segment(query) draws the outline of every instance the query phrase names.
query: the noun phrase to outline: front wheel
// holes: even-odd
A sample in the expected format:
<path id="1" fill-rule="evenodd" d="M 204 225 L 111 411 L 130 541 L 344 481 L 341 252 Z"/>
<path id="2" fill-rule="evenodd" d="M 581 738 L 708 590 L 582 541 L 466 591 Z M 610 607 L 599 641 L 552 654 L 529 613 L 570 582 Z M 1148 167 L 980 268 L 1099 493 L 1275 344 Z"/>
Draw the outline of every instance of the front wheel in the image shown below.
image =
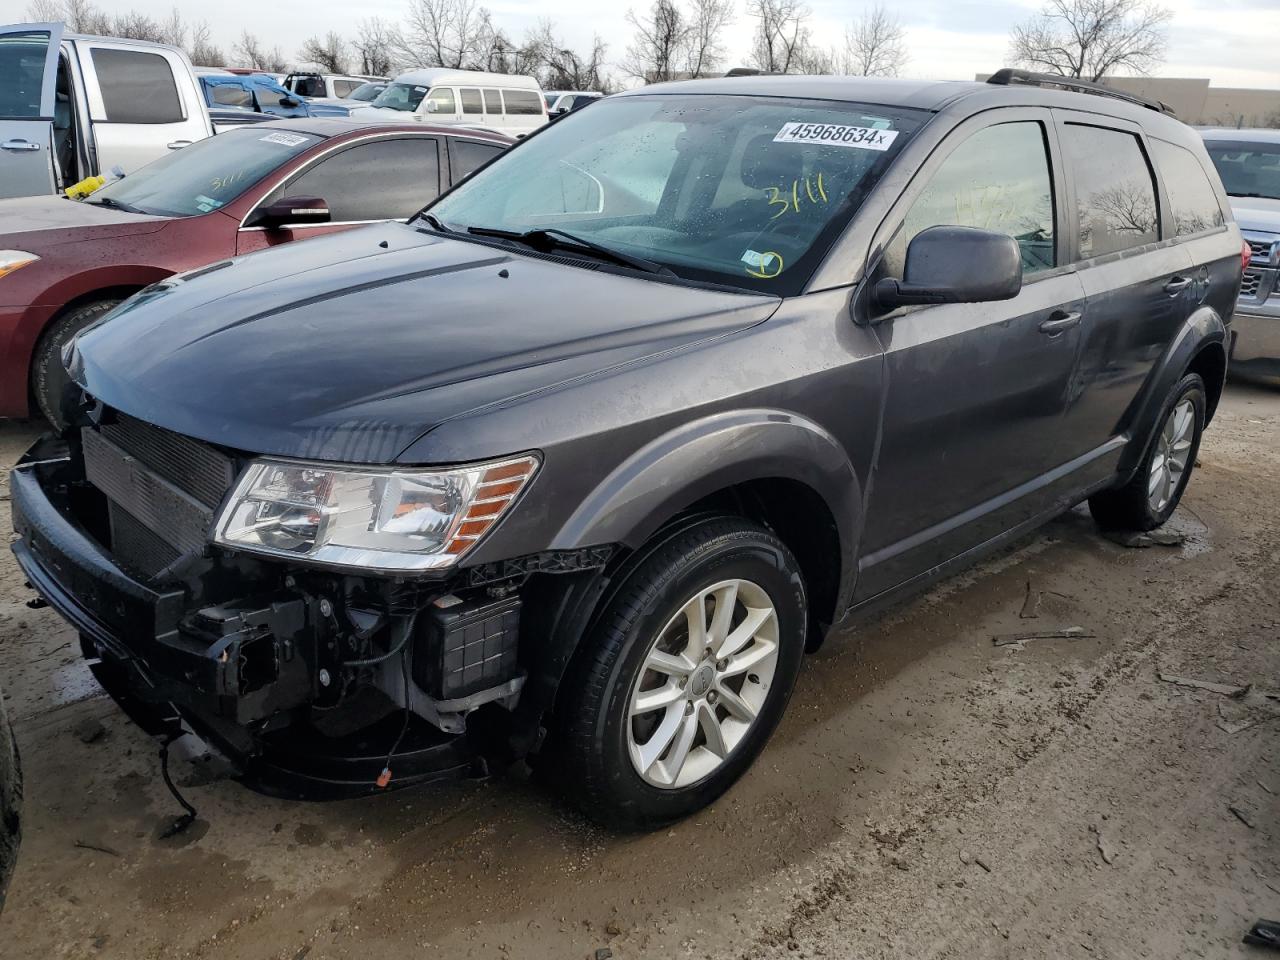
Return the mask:
<path id="1" fill-rule="evenodd" d="M 112 310 L 120 301 L 116 299 L 104 299 L 81 305 L 67 312 L 52 323 L 38 341 L 32 360 L 31 373 L 31 387 L 38 408 L 52 426 L 61 431 L 65 426 L 60 409 L 63 393 L 70 379 L 61 359 L 62 350 L 80 331 Z"/>
<path id="2" fill-rule="evenodd" d="M 1203 380 L 1198 374 L 1190 373 L 1183 377 L 1166 398 L 1157 430 L 1133 478 L 1123 487 L 1098 494 L 1089 499 L 1090 510 L 1096 521 L 1104 528 L 1145 531 L 1151 530 L 1167 521 L 1176 508 L 1186 487 L 1195 464 L 1206 415 L 1206 395 Z"/>
<path id="3" fill-rule="evenodd" d="M 626 829 L 652 828 L 690 814 L 715 800 L 743 774 L 766 744 L 783 713 L 798 674 L 804 647 L 807 614 L 804 582 L 789 549 L 768 530 L 742 519 L 725 517 L 701 522 L 663 544 L 627 575 L 584 644 L 584 656 L 562 690 L 561 707 L 565 788 L 587 814 L 611 827 Z"/>

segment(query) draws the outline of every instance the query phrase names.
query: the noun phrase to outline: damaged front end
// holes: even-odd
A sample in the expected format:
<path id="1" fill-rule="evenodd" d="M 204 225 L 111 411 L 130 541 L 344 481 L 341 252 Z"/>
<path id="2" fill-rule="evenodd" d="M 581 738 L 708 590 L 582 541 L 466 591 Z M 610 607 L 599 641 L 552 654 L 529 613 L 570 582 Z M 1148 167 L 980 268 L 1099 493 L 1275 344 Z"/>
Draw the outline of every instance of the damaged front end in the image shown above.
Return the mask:
<path id="1" fill-rule="evenodd" d="M 483 768 L 486 758 L 507 752 L 513 740 L 511 718 L 527 673 L 519 652 L 524 577 L 479 576 L 452 563 L 399 570 L 363 570 L 356 561 L 376 555 L 378 543 L 343 547 L 342 564 L 314 561 L 322 536 L 301 545 L 295 527 L 308 521 L 338 527 L 337 495 L 326 488 L 323 502 L 286 494 L 238 518 L 240 530 L 284 520 L 288 530 L 262 549 L 238 548 L 222 536 L 258 460 L 156 427 L 99 405 L 90 424 L 69 432 L 66 450 L 36 452 L 13 471 L 11 482 L 17 558 L 35 591 L 77 629 L 96 676 L 124 709 L 150 733 L 171 736 L 182 722 L 233 762 L 246 784 L 272 794 L 311 798 L 345 796 L 461 775 Z M 477 473 L 462 512 L 441 534 L 458 554 L 501 514 L 485 505 L 512 488 L 509 467 L 501 477 Z M 427 502 L 386 510 L 390 530 Z"/>

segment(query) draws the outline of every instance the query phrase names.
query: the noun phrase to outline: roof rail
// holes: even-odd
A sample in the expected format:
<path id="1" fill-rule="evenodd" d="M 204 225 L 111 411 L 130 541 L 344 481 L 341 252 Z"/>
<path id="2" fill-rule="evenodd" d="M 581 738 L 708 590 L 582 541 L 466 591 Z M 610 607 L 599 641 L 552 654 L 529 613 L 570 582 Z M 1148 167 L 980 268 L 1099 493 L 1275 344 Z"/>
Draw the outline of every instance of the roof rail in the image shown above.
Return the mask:
<path id="1" fill-rule="evenodd" d="M 1131 103 L 1175 117 L 1174 109 L 1164 102 L 1119 90 L 1100 83 L 1073 78 L 1009 68 L 1003 68 L 991 75 L 986 82 L 997 85 L 1013 85 L 1018 84 L 1038 86 L 1055 86 L 1074 91 L 1110 97 Z"/>

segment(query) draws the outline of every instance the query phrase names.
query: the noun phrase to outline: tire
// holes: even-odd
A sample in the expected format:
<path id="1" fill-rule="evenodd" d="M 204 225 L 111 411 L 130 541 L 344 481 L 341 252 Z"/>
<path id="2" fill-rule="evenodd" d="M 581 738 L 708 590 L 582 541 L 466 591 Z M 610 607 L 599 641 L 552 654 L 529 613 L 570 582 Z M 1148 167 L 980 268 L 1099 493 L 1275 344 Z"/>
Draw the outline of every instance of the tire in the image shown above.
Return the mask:
<path id="1" fill-rule="evenodd" d="M 562 788 L 588 816 L 615 830 L 651 829 L 687 816 L 714 801 L 744 773 L 765 745 L 784 712 L 799 671 L 807 623 L 807 592 L 797 562 L 783 543 L 764 527 L 736 517 L 711 517 L 668 539 L 626 573 L 588 634 L 558 696 L 557 777 L 563 777 Z M 700 610 L 709 643 L 699 642 L 691 626 Z M 632 714 L 633 701 L 642 695 L 648 703 L 664 703 Z M 716 609 L 731 611 L 728 626 L 715 616 Z M 661 669 L 652 669 L 656 656 L 666 656 Z M 669 664 L 677 660 L 686 665 L 673 672 Z M 681 742 L 687 759 L 676 762 Z M 719 730 L 714 746 L 708 735 Z"/>
<path id="2" fill-rule="evenodd" d="M 1206 416 L 1206 388 L 1199 374 L 1188 373 L 1170 392 L 1163 405 L 1148 447 L 1132 479 L 1122 487 L 1097 494 L 1088 501 L 1091 513 L 1099 525 L 1106 529 L 1149 531 L 1166 522 L 1175 510 L 1188 483 L 1196 461 Z M 1183 428 L 1179 419 L 1188 411 L 1191 420 Z M 1180 469 L 1164 471 L 1163 465 L 1177 466 L 1181 462 Z M 1158 475 L 1164 479 L 1158 487 Z M 1170 445 L 1171 436 L 1176 442 Z"/>
<path id="3" fill-rule="evenodd" d="M 44 332 L 37 344 L 31 363 L 31 387 L 38 408 L 51 425 L 60 430 L 65 426 L 60 414 L 61 398 L 69 379 L 61 359 L 62 350 L 73 337 L 91 323 L 103 316 L 122 301 L 118 299 L 103 299 L 80 305 L 58 317 Z"/>
<path id="4" fill-rule="evenodd" d="M 22 794 L 22 780 L 16 743 L 7 719 L 2 700 L 0 700 L 0 911 L 3 911 L 6 890 L 14 869 L 21 833 L 20 813 Z"/>

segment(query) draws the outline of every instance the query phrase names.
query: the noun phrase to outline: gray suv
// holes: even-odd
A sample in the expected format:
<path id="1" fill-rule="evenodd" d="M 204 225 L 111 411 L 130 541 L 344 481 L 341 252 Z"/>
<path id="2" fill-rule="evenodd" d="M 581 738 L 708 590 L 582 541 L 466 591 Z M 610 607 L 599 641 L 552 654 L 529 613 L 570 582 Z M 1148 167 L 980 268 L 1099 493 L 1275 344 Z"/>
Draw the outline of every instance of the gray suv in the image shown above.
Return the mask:
<path id="1" fill-rule="evenodd" d="M 1209 154 L 1227 191 L 1235 218 L 1251 251 L 1251 260 L 1244 272 L 1240 296 L 1236 307 L 1231 353 L 1232 366 L 1242 372 L 1274 377 L 1280 376 L 1280 129 L 1210 129 L 1201 131 Z"/>
<path id="2" fill-rule="evenodd" d="M 574 112 L 483 167 L 416 217 L 230 260 L 164 281 L 135 296 L 69 346 L 64 437 L 44 441 L 12 475 L 17 558 L 35 590 L 78 629 L 96 675 L 128 712 L 162 737 L 191 729 L 235 760 L 247 784 L 286 796 L 348 795 L 469 773 L 525 756 L 594 817 L 620 827 L 652 827 L 707 805 L 750 767 L 782 716 L 804 658 L 834 627 L 961 567 L 1085 499 L 1102 525 L 1149 530 L 1167 520 L 1184 491 L 1226 375 L 1229 317 L 1240 287 L 1242 240 L 1199 136 L 1154 105 L 1093 88 L 1049 89 L 1037 76 L 1002 70 L 987 84 L 777 76 L 742 77 L 645 87 Z"/>

